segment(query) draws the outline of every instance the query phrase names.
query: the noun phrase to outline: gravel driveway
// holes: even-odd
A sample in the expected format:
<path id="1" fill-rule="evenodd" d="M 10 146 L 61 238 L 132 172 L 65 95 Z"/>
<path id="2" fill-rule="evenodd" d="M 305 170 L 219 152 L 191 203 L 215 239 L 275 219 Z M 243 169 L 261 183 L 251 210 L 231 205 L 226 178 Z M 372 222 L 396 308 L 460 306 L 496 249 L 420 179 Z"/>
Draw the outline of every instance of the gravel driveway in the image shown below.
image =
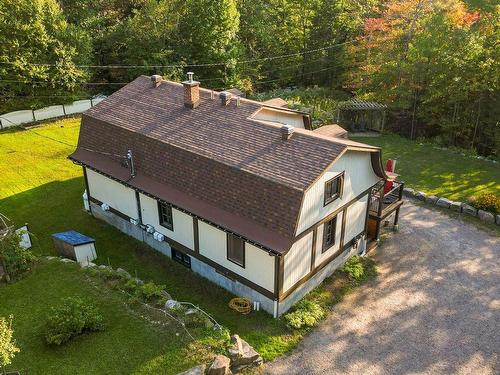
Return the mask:
<path id="1" fill-rule="evenodd" d="M 354 291 L 335 307 L 329 316 L 291 355 L 277 360 L 266 367 L 267 373 L 275 374 L 499 374 L 500 370 L 498 359 L 500 347 L 500 238 L 462 221 L 454 219 L 435 211 L 406 202 L 402 209 L 399 233 L 390 235 L 373 255 L 378 264 L 379 276 L 375 281 Z"/>

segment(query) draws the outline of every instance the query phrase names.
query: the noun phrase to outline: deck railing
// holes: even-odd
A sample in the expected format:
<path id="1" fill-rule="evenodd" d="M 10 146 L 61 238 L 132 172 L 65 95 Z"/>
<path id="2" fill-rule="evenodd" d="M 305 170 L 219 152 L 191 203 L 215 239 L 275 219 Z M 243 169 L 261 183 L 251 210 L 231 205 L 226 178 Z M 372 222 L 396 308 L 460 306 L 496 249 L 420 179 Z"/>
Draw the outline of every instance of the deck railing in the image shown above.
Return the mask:
<path id="1" fill-rule="evenodd" d="M 394 181 L 392 189 L 386 193 L 384 193 L 385 182 L 378 185 L 373 188 L 371 196 L 370 207 L 370 214 L 380 217 L 388 210 L 390 210 L 390 207 L 394 205 L 394 208 L 398 202 L 402 200 L 403 191 L 404 187 L 404 183 L 399 181 Z"/>

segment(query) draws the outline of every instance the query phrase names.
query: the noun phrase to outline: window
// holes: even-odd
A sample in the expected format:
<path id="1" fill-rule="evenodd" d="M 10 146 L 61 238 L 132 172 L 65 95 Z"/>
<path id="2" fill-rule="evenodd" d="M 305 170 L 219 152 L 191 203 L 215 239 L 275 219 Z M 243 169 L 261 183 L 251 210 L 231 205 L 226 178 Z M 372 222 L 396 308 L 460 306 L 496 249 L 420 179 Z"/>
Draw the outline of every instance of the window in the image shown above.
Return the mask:
<path id="1" fill-rule="evenodd" d="M 159 218 L 160 225 L 170 230 L 173 230 L 173 224 L 172 207 L 171 205 L 166 203 L 158 202 Z"/>
<path id="2" fill-rule="evenodd" d="M 326 205 L 341 197 L 343 189 L 344 171 L 341 174 L 329 180 L 325 183 L 324 200 L 324 205 Z"/>
<path id="3" fill-rule="evenodd" d="M 189 268 L 191 268 L 191 258 L 187 255 L 183 253 L 172 248 L 172 259 L 173 259 L 178 262 Z"/>
<path id="4" fill-rule="evenodd" d="M 243 239 L 233 234 L 227 233 L 227 259 L 237 264 L 242 267 L 245 267 L 245 243 Z"/>
<path id="5" fill-rule="evenodd" d="M 337 217 L 334 217 L 325 223 L 323 227 L 323 242 L 322 253 L 326 251 L 332 246 L 335 244 L 336 227 L 337 221 Z"/>

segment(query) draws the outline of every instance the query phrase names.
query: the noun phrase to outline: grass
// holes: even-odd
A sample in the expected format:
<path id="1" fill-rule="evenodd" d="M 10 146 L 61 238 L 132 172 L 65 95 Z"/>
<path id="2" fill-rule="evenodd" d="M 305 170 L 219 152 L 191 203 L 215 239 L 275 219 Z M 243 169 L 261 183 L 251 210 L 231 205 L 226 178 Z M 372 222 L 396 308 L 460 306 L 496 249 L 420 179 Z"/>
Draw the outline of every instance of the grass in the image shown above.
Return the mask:
<path id="1" fill-rule="evenodd" d="M 86 279 L 84 272 L 77 265 L 51 261 L 37 265 L 25 277 L 13 284 L 6 286 L 0 286 L 0 316 L 14 315 L 13 329 L 17 345 L 22 350 L 16 356 L 9 369 L 16 369 L 27 374 L 70 374 L 85 373 L 120 374 L 127 373 L 140 374 L 163 373 L 176 373 L 192 366 L 200 359 L 187 351 L 187 338 L 180 327 L 165 330 L 154 326 L 125 308 L 124 296 L 115 291 L 94 288 Z M 66 344 L 59 347 L 48 346 L 44 339 L 45 328 L 44 324 L 51 307 L 60 304 L 61 299 L 70 296 L 78 296 L 90 299 L 96 304 L 104 317 L 105 331 L 85 334 L 77 337 Z"/>
<path id="2" fill-rule="evenodd" d="M 437 149 L 431 144 L 420 143 L 392 134 L 385 134 L 379 137 L 360 137 L 352 139 L 361 142 L 382 147 L 384 160 L 388 158 L 397 159 L 396 172 L 400 174 L 400 179 L 405 182 L 408 187 L 423 191 L 430 195 L 434 195 L 446 197 L 452 200 L 465 201 L 468 197 L 482 193 L 493 193 L 500 197 L 500 164 L 464 156 L 454 151 Z"/>
<path id="3" fill-rule="evenodd" d="M 103 222 L 92 217 L 83 211 L 82 196 L 84 185 L 81 169 L 66 159 L 76 145 L 80 119 L 68 119 L 29 130 L 11 130 L 0 133 L 0 175 L 2 179 L 0 186 L 0 212 L 6 215 L 18 226 L 27 223 L 34 236 L 34 252 L 53 256 L 55 252 L 50 234 L 73 229 L 95 238 L 98 257 L 97 263 L 121 267 L 144 280 L 166 285 L 167 290 L 175 299 L 193 302 L 212 315 L 233 333 L 237 333 L 261 353 L 264 359 L 269 360 L 281 355 L 295 347 L 303 336 L 299 333 L 290 331 L 282 320 L 275 320 L 263 312 L 256 312 L 243 317 L 226 306 L 233 295 L 188 271 L 182 266 Z M 64 359 L 57 360 L 53 358 L 55 362 L 64 365 Z"/>

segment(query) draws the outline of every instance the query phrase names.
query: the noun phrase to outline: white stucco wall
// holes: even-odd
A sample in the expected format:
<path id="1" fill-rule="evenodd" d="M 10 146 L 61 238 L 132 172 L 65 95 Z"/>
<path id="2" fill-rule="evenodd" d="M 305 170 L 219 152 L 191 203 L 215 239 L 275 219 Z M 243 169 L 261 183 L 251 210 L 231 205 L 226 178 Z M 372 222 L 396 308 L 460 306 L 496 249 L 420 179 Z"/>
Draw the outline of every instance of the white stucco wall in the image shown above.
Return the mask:
<path id="1" fill-rule="evenodd" d="M 263 108 L 257 113 L 252 117 L 255 119 L 276 122 L 293 126 L 299 128 L 304 128 L 303 116 L 297 113 L 291 112 L 282 111 L 269 108 Z"/>
<path id="2" fill-rule="evenodd" d="M 306 191 L 297 229 L 297 235 L 325 217 L 340 207 L 344 205 L 380 180 L 375 174 L 371 164 L 370 153 L 357 151 L 347 151 L 341 158 L 331 166 L 327 172 Z M 342 197 L 324 206 L 324 188 L 325 182 L 345 171 L 343 191 Z"/>
<path id="3" fill-rule="evenodd" d="M 138 216 L 137 207 L 135 195 L 135 191 L 117 182 L 95 172 L 87 168 L 87 172 L 90 194 L 93 197 L 126 215 L 137 220 Z"/>
<path id="4" fill-rule="evenodd" d="M 346 215 L 346 225 L 344 237 L 345 241 L 343 242 L 348 242 L 357 235 L 364 230 L 365 226 L 366 215 L 368 196 L 366 196 L 351 205 L 347 210 Z"/>
<path id="5" fill-rule="evenodd" d="M 271 292 L 274 291 L 274 257 L 267 254 L 268 253 L 248 243 L 245 243 L 245 267 L 243 268 L 227 259 L 227 244 L 226 233 L 206 223 L 199 221 L 198 225 L 199 237 L 199 246 L 200 254 L 212 260 L 222 266 L 236 273 Z"/>
<path id="6" fill-rule="evenodd" d="M 172 207 L 173 225 L 173 231 L 160 225 L 159 219 L 158 204 L 156 200 L 141 193 L 139 194 L 142 214 L 142 223 L 152 225 L 155 229 L 157 231 L 189 248 L 189 249 L 194 250 L 194 240 L 193 217 Z"/>
<path id="7" fill-rule="evenodd" d="M 285 292 L 301 279 L 309 273 L 311 268 L 311 253 L 313 237 L 313 233 L 311 232 L 296 242 L 285 256 L 284 263 L 283 293 Z"/>

